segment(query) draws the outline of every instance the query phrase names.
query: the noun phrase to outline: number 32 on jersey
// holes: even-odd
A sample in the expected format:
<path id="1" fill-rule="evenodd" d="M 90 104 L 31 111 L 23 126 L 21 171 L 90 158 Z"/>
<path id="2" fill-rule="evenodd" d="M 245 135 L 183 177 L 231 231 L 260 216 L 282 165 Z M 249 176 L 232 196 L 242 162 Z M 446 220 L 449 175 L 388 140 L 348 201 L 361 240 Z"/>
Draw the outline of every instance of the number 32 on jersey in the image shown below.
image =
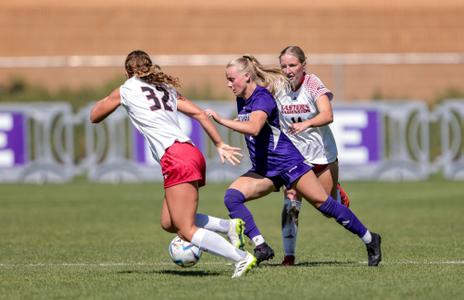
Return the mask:
<path id="1" fill-rule="evenodd" d="M 141 88 L 143 92 L 149 101 L 153 101 L 154 105 L 150 106 L 151 111 L 155 111 L 161 109 L 168 111 L 173 111 L 173 110 L 169 103 L 169 92 L 162 86 L 155 86 L 155 87 L 157 91 L 162 93 L 162 95 L 161 100 L 158 96 L 153 88 L 145 86 L 141 87 Z"/>

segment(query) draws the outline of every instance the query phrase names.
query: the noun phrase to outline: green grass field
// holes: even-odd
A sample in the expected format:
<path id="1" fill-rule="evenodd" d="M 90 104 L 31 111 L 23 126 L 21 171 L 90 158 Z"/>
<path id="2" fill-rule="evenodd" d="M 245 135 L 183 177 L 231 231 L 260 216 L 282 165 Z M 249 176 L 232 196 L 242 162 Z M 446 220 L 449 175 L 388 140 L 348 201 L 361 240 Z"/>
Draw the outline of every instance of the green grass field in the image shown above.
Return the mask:
<path id="1" fill-rule="evenodd" d="M 167 247 L 173 235 L 162 231 L 158 225 L 162 194 L 162 186 L 158 184 L 93 184 L 81 181 L 63 185 L 0 185 L 0 299 L 202 299 L 413 299 L 464 299 L 464 183 L 432 180 L 426 182 L 400 183 L 348 182 L 343 185 L 351 197 L 352 209 L 370 229 L 381 233 L 383 238 L 383 261 L 378 268 L 368 268 L 365 247 L 359 239 L 305 203 L 300 216 L 300 227 L 297 254 L 298 266 L 286 268 L 279 266 L 282 256 L 280 228 L 281 193 L 276 193 L 248 204 L 265 237 L 276 252 L 276 258 L 254 270 L 243 278 L 231 280 L 233 269 L 225 260 L 205 253 L 199 263 L 191 268 L 182 269 L 170 262 Z M 211 184 L 202 189 L 199 211 L 222 217 L 228 217 L 222 199 L 226 186 Z"/>

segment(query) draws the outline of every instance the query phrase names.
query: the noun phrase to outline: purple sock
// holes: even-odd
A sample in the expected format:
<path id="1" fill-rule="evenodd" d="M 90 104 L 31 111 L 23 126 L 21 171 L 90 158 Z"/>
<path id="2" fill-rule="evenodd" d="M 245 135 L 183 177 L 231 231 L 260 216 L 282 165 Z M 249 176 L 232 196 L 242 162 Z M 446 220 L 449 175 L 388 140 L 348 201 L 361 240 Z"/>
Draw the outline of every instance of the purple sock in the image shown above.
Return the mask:
<path id="1" fill-rule="evenodd" d="M 319 211 L 331 217 L 335 218 L 337 222 L 343 226 L 352 233 L 357 234 L 361 238 L 364 236 L 368 229 L 364 226 L 350 209 L 342 205 L 336 201 L 330 196 L 329 196 L 327 200 L 319 207 Z"/>
<path id="2" fill-rule="evenodd" d="M 228 189 L 225 194 L 224 198 L 224 202 L 226 206 L 229 211 L 229 216 L 232 218 L 241 218 L 245 223 L 245 228 L 244 233 L 251 239 L 256 236 L 261 234 L 254 221 L 252 214 L 244 204 L 246 199 L 244 195 L 239 191 L 235 189 Z"/>

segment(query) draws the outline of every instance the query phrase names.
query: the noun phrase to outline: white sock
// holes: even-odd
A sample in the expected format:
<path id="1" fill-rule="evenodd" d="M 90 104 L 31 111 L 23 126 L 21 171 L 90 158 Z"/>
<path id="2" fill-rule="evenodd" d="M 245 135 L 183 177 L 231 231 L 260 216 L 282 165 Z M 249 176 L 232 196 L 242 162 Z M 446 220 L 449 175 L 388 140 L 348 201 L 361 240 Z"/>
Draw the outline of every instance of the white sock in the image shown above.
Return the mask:
<path id="1" fill-rule="evenodd" d="M 224 257 L 233 261 L 236 262 L 243 260 L 247 254 L 246 252 L 236 248 L 217 233 L 202 228 L 198 228 L 198 230 L 193 235 L 191 243 L 201 249 L 213 254 Z"/>
<path id="2" fill-rule="evenodd" d="M 363 242 L 366 244 L 367 244 L 371 243 L 372 239 L 372 236 L 370 232 L 369 231 L 368 229 L 365 234 L 362 238 Z"/>
<path id="3" fill-rule="evenodd" d="M 285 256 L 290 256 L 288 255 L 295 256 L 296 242 L 296 238 L 291 238 L 283 237 L 283 244 Z"/>
<path id="4" fill-rule="evenodd" d="M 292 201 L 286 198 L 284 200 L 284 205 L 282 215 L 282 238 L 284 251 L 285 255 L 295 255 L 296 243 L 297 238 L 298 226 L 294 217 L 287 213 L 291 207 Z M 296 206 L 299 212 L 301 205 L 301 201 L 295 201 Z"/>
<path id="5" fill-rule="evenodd" d="M 298 211 L 300 211 L 302 203 L 302 201 L 300 200 L 291 200 L 296 207 Z"/>
<path id="6" fill-rule="evenodd" d="M 264 243 L 265 243 L 265 241 L 262 235 L 260 235 L 253 237 L 252 240 L 255 245 L 256 246 L 260 245 Z"/>
<path id="7" fill-rule="evenodd" d="M 195 218 L 195 222 L 196 226 L 202 228 L 216 232 L 227 233 L 229 229 L 230 224 L 230 220 L 226 219 L 223 219 L 211 216 L 198 213 L 197 213 Z"/>

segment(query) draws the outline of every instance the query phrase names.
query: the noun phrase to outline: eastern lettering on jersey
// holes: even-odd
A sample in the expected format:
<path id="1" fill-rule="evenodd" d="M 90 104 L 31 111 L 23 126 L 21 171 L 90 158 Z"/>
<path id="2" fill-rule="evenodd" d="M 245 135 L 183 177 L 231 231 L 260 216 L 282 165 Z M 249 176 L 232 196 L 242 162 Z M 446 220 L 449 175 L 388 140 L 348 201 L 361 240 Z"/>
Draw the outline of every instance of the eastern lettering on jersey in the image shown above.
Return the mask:
<path id="1" fill-rule="evenodd" d="M 286 105 L 282 105 L 281 110 L 282 114 L 303 114 L 311 112 L 311 109 L 309 105 L 307 104 L 288 104 Z"/>

